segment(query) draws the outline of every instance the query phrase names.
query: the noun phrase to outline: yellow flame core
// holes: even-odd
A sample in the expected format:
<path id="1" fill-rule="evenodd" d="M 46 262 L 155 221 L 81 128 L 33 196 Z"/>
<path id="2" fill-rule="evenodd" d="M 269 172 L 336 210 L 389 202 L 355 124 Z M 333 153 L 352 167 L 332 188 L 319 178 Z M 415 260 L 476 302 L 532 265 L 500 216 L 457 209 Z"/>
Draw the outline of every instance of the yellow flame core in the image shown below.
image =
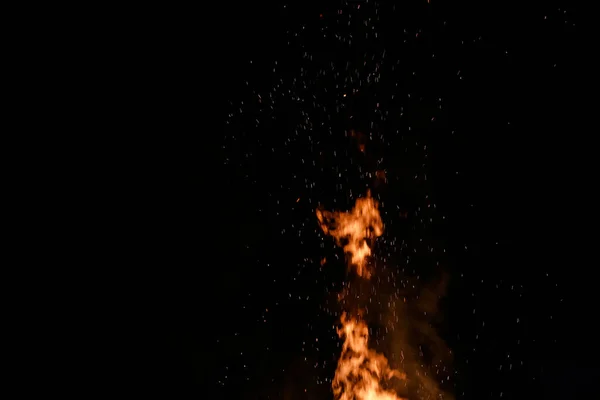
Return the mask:
<path id="1" fill-rule="evenodd" d="M 383 355 L 376 352 L 368 347 L 368 328 L 364 321 L 347 317 L 345 313 L 341 316 L 342 328 L 338 329 L 338 335 L 345 340 L 332 385 L 335 397 L 340 400 L 407 400 L 397 396 L 393 391 L 384 389 L 380 382 L 396 378 L 405 380 L 407 375 L 389 367 L 387 359 Z"/>
<path id="2" fill-rule="evenodd" d="M 337 244 L 343 248 L 345 252 L 351 255 L 350 264 L 356 267 L 356 271 L 358 275 L 366 278 L 370 278 L 370 272 L 367 267 L 365 258 L 371 254 L 371 249 L 368 242 L 369 241 L 383 234 L 383 225 L 378 208 L 378 203 L 367 193 L 367 197 L 357 199 L 354 209 L 348 212 L 334 212 L 317 210 L 317 217 L 323 232 L 335 238 Z"/>

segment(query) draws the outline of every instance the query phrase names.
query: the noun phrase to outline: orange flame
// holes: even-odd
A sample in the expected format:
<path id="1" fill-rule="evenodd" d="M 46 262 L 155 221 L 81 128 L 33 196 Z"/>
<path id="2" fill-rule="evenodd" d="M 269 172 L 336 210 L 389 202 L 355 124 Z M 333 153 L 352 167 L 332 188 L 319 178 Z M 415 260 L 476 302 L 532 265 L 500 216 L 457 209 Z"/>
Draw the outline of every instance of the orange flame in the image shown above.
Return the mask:
<path id="1" fill-rule="evenodd" d="M 368 191 L 366 197 L 357 199 L 354 209 L 349 212 L 334 212 L 317 210 L 316 214 L 323 232 L 335 238 L 338 245 L 343 247 L 344 251 L 351 255 L 351 265 L 356 266 L 356 270 L 358 275 L 366 278 L 370 278 L 370 272 L 367 268 L 366 263 L 366 257 L 371 254 L 371 250 L 367 242 L 368 239 L 373 239 L 383 234 L 383 225 L 378 208 L 378 203 L 371 197 Z"/>
<path id="2" fill-rule="evenodd" d="M 392 391 L 382 387 L 382 382 L 395 378 L 405 381 L 407 375 L 397 370 L 391 369 L 385 356 L 369 348 L 368 343 L 369 337 L 367 324 L 361 319 L 355 318 L 348 318 L 345 312 L 341 318 L 342 327 L 337 331 L 339 336 L 345 340 L 332 385 L 335 397 L 339 400 L 405 400 Z M 366 257 L 371 254 L 370 241 L 383 234 L 383 225 L 378 208 L 378 204 L 367 191 L 367 197 L 357 199 L 355 206 L 350 212 L 333 212 L 317 210 L 317 217 L 323 232 L 335 238 L 338 245 L 342 247 L 346 253 L 350 254 L 350 265 L 356 266 L 357 275 L 368 279 L 371 274 L 366 265 Z"/>
<path id="3" fill-rule="evenodd" d="M 408 393 L 414 391 L 426 393 L 426 398 L 441 398 L 445 396 L 427 373 L 422 373 L 422 367 L 410 361 L 410 368 L 405 363 L 405 354 L 401 352 L 403 365 L 409 368 L 405 371 L 411 374 L 411 379 L 407 380 L 407 373 L 391 368 L 385 356 L 369 348 L 369 334 L 368 327 L 359 309 L 357 318 L 349 317 L 344 312 L 341 318 L 341 327 L 336 332 L 344 341 L 341 354 L 332 383 L 332 387 L 336 400 L 407 400 Z M 383 234 L 383 224 L 378 209 L 378 203 L 368 195 L 357 200 L 354 208 L 348 212 L 333 212 L 317 210 L 317 217 L 323 232 L 335 238 L 336 243 L 350 255 L 349 264 L 355 266 L 358 277 L 369 278 L 371 274 L 366 265 L 366 257 L 371 254 L 371 246 L 374 239 Z M 338 296 L 339 301 L 343 301 L 348 292 L 343 290 Z M 392 387 L 402 390 L 402 398 Z M 397 384 L 404 385 L 402 389 Z M 321 265 L 325 262 L 323 258 Z"/>
<path id="4" fill-rule="evenodd" d="M 397 396 L 393 391 L 384 389 L 380 382 L 394 378 L 406 381 L 406 375 L 397 370 L 391 369 L 386 358 L 368 347 L 368 328 L 364 321 L 347 317 L 345 313 L 341 316 L 342 328 L 338 329 L 338 334 L 341 338 L 345 338 L 341 354 L 332 385 L 336 399 L 341 400 L 407 400 Z"/>

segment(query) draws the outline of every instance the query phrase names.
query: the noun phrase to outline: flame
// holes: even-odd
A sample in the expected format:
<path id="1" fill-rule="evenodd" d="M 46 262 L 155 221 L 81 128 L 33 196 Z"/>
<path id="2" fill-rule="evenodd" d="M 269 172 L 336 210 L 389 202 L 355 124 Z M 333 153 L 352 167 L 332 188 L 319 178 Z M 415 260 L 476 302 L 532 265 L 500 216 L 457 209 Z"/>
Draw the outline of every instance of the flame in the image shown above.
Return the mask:
<path id="1" fill-rule="evenodd" d="M 388 381 L 394 378 L 406 381 L 406 374 L 390 368 L 384 355 L 369 348 L 369 336 L 367 324 L 361 318 L 349 318 L 345 312 L 341 318 L 342 327 L 338 329 L 338 335 L 345 340 L 332 384 L 332 388 L 336 399 L 341 400 L 407 400 L 400 397 L 393 391 L 382 387 L 382 382 Z M 350 212 L 333 212 L 317 210 L 317 217 L 323 232 L 335 238 L 336 242 L 347 253 L 351 256 L 349 262 L 356 267 L 357 276 L 369 278 L 371 274 L 366 265 L 366 259 L 371 253 L 370 245 L 373 239 L 382 235 L 383 231 L 383 225 L 377 204 L 368 191 L 366 197 L 357 199 L 355 206 Z"/>
<path id="2" fill-rule="evenodd" d="M 406 380 L 406 374 L 390 368 L 386 358 L 368 347 L 368 328 L 365 322 L 359 319 L 350 318 L 344 313 L 341 318 L 342 327 L 338 331 L 338 335 L 345 340 L 332 385 L 335 397 L 339 400 L 407 400 L 397 396 L 393 391 L 384 389 L 380 382 L 397 378 L 401 380 Z"/>
<path id="3" fill-rule="evenodd" d="M 336 331 L 344 342 L 332 384 L 335 400 L 408 400 L 409 392 L 411 399 L 415 395 L 420 398 L 442 398 L 446 396 L 420 363 L 416 363 L 410 350 L 408 365 L 405 358 L 404 345 L 408 343 L 404 330 L 408 329 L 409 324 L 404 324 L 401 328 L 402 335 L 400 353 L 402 357 L 403 371 L 392 369 L 384 355 L 369 347 L 369 333 L 367 324 L 362 318 L 361 308 L 356 308 L 358 317 L 350 317 L 344 312 L 341 317 L 341 327 Z M 371 272 L 367 267 L 367 256 L 371 255 L 371 249 L 374 239 L 382 235 L 383 225 L 377 204 L 368 191 L 366 197 L 357 199 L 355 206 L 350 212 L 316 211 L 320 226 L 324 233 L 335 238 L 336 242 L 349 256 L 349 264 L 356 267 L 357 277 L 369 279 Z M 430 338 L 437 339 L 430 325 L 424 326 L 420 321 L 415 328 Z M 338 295 L 338 301 L 345 303 L 346 298 L 349 293 L 350 285 Z M 425 315 L 436 311 L 428 301 Z M 435 352 L 439 353 L 443 346 L 439 346 Z M 402 390 L 400 395 L 394 389 Z M 407 303 L 406 296 L 402 302 Z M 322 258 L 321 265 L 326 262 Z M 402 389 L 397 384 L 404 385 Z M 412 377 L 409 381 L 407 374 Z M 434 340 L 439 345 L 440 341 Z"/>
<path id="4" fill-rule="evenodd" d="M 373 239 L 383 234 L 383 225 L 378 208 L 378 203 L 371 197 L 368 191 L 366 197 L 357 199 L 354 209 L 349 212 L 334 212 L 317 210 L 316 214 L 323 232 L 335 238 L 338 245 L 343 247 L 344 251 L 351 255 L 350 263 L 356 267 L 357 274 L 362 277 L 369 278 L 371 274 L 366 265 L 366 257 L 371 254 L 371 250 L 367 240 Z"/>

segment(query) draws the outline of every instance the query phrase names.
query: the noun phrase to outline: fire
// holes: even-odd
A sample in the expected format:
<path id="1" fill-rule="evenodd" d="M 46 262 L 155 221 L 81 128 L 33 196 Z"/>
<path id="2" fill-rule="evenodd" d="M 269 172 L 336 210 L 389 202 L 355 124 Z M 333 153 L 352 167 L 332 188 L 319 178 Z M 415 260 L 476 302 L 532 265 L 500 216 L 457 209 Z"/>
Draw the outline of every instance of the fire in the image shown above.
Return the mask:
<path id="1" fill-rule="evenodd" d="M 342 327 L 338 331 L 338 335 L 345 340 L 332 385 L 335 398 L 339 400 L 405 400 L 392 391 L 383 387 L 381 383 L 396 378 L 406 382 L 406 374 L 391 368 L 385 356 L 369 348 L 369 336 L 367 324 L 361 318 L 349 318 L 345 312 L 341 318 Z M 333 212 L 317 210 L 317 217 L 323 232 L 335 238 L 338 245 L 343 247 L 344 251 L 350 255 L 350 264 L 356 267 L 357 275 L 364 278 L 369 278 L 371 274 L 367 267 L 367 258 L 371 253 L 372 240 L 382 235 L 383 231 L 383 225 L 378 208 L 378 204 L 367 191 L 367 197 L 357 199 L 355 206 L 350 212 Z"/>
<path id="2" fill-rule="evenodd" d="M 367 325 L 360 319 L 350 318 L 344 313 L 341 318 L 342 328 L 338 329 L 338 335 L 345 340 L 332 385 L 336 399 L 343 400 L 407 400 L 397 396 L 393 391 L 384 389 L 380 382 L 397 378 L 401 380 L 406 380 L 406 375 L 397 370 L 391 369 L 386 358 L 368 347 L 369 334 Z"/>
<path id="3" fill-rule="evenodd" d="M 357 275 L 367 278 L 371 275 L 366 264 L 366 257 L 371 254 L 370 241 L 375 238 L 382 235 L 383 231 L 383 225 L 378 208 L 378 203 L 371 197 L 368 191 L 366 197 L 357 199 L 354 209 L 348 212 L 334 212 L 317 210 L 317 217 L 323 232 L 335 238 L 338 245 L 343 247 L 344 251 L 351 256 L 350 263 L 356 267 Z"/>

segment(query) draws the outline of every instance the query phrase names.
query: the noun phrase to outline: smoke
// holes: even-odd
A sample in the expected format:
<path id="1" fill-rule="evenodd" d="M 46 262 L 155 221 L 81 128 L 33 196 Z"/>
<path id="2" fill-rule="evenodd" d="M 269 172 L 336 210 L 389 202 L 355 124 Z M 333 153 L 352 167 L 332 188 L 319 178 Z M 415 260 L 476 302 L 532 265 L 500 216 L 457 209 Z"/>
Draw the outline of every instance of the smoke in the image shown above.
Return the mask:
<path id="1" fill-rule="evenodd" d="M 421 400 L 436 399 L 453 400 L 448 388 L 452 385 L 451 378 L 452 372 L 450 368 L 452 361 L 452 353 L 438 333 L 436 327 L 436 322 L 440 322 L 439 302 L 446 292 L 448 279 L 446 274 L 442 274 L 441 278 L 419 290 L 413 296 L 396 300 L 393 306 L 393 312 L 388 308 L 385 316 L 389 319 L 402 321 L 385 337 L 391 354 L 401 354 L 400 366 L 405 372 L 408 378 L 408 386 L 406 390 L 406 397 Z"/>

